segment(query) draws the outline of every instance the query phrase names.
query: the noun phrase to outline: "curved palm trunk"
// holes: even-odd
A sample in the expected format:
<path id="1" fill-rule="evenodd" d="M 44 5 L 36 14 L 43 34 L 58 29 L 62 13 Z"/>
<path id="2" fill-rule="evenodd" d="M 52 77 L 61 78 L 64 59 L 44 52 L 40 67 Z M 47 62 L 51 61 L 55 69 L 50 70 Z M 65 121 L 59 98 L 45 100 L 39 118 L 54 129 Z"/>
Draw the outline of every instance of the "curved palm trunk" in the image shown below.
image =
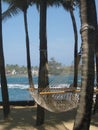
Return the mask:
<path id="1" fill-rule="evenodd" d="M 96 85 L 98 89 L 98 24 L 97 26 L 97 30 L 96 33 L 97 31 L 96 38 L 96 44 L 95 49 L 96 53 L 95 51 L 96 55 Z M 98 93 L 96 96 L 96 101 L 94 107 L 94 115 L 98 109 Z"/>
<path id="2" fill-rule="evenodd" d="M 78 73 L 78 39 L 77 28 L 75 19 L 74 14 L 72 9 L 70 9 L 70 13 L 72 21 L 74 33 L 75 44 L 74 45 L 74 78 L 73 85 L 76 89 L 77 87 Z"/>
<path id="3" fill-rule="evenodd" d="M 80 101 L 77 112 L 75 121 L 73 130 L 89 130 L 91 117 L 92 106 L 93 100 L 94 82 L 94 58 L 95 40 L 96 39 L 95 32 L 95 28 L 94 23 L 95 19 L 95 15 L 93 11 L 94 10 L 95 10 L 94 6 L 95 4 L 94 0 L 80 0 L 80 6 L 81 22 L 82 26 L 81 30 L 82 42 L 82 85 L 82 89 L 80 95 Z"/>
<path id="4" fill-rule="evenodd" d="M 32 77 L 31 66 L 30 53 L 29 40 L 28 32 L 27 21 L 27 11 L 23 11 L 24 13 L 24 22 L 25 26 L 26 40 L 26 45 L 27 59 L 27 65 L 28 75 L 29 83 L 30 87 L 34 88 L 34 85 Z"/>
<path id="5" fill-rule="evenodd" d="M 7 82 L 5 72 L 5 66 L 4 59 L 3 48 L 2 33 L 2 11 L 1 7 L 2 9 L 1 4 L 1 0 L 0 1 L 0 73 L 1 87 L 2 95 L 3 107 L 4 117 L 5 119 L 8 118 L 10 110 L 9 101 L 8 90 L 7 86 Z"/>
<path id="6" fill-rule="evenodd" d="M 49 85 L 48 80 L 48 65 L 47 50 L 47 41 L 46 26 L 46 12 L 47 10 L 46 7 L 47 9 L 46 4 L 46 0 L 41 1 L 43 0 L 41 0 L 40 3 L 40 59 L 39 72 L 39 76 L 38 87 L 40 88 L 44 88 L 48 86 Z M 45 111 L 44 113 L 44 108 L 42 108 L 42 107 L 38 105 L 37 108 L 37 120 L 36 124 L 38 125 L 42 125 L 44 121 L 44 117 Z"/>

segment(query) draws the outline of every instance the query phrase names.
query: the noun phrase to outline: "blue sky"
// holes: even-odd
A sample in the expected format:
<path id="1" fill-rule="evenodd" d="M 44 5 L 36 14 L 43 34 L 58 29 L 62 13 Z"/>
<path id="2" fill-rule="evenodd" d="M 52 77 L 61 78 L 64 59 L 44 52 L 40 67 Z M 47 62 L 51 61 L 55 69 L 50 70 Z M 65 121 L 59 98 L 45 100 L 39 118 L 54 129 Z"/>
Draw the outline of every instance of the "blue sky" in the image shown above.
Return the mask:
<path id="1" fill-rule="evenodd" d="M 73 61 L 74 57 L 73 58 L 74 46 L 74 36 L 71 18 L 70 19 L 70 14 L 67 12 L 61 7 L 58 8 L 54 7 L 49 7 L 47 11 L 47 34 L 48 54 L 48 59 L 51 59 L 49 58 L 54 57 L 56 61 L 60 62 L 65 65 L 71 65 Z M 3 22 L 3 43 L 4 49 L 5 63 L 8 64 L 12 64 L 25 65 L 26 67 L 26 56 L 25 37 L 23 13 L 20 13 L 20 14 L 9 19 Z M 28 24 L 29 32 L 30 44 L 31 60 L 32 66 L 39 65 L 39 14 L 35 6 L 28 8 Z M 75 13 L 78 30 L 79 41 L 78 39 L 79 47 L 78 47 L 80 50 L 80 46 L 81 40 L 79 30 L 80 32 L 80 24 L 79 13 L 77 9 L 75 12 Z M 3 4 L 2 7 L 4 11 L 7 7 L 7 5 Z M 96 0 L 97 6 L 98 4 L 98 0 Z"/>

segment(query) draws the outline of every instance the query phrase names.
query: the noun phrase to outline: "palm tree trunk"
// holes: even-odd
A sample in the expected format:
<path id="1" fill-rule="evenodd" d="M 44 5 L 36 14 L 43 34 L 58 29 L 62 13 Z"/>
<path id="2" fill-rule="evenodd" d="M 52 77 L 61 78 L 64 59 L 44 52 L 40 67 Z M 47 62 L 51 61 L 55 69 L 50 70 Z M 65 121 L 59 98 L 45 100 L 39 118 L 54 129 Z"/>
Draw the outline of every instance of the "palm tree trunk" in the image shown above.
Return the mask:
<path id="1" fill-rule="evenodd" d="M 98 89 L 98 24 L 97 26 L 97 30 L 96 33 L 97 31 L 96 36 L 96 44 L 95 49 L 96 53 L 95 51 L 96 55 L 96 86 Z M 96 96 L 96 99 L 94 107 L 94 115 L 98 109 L 98 93 Z"/>
<path id="2" fill-rule="evenodd" d="M 73 11 L 73 9 L 70 9 L 70 13 L 72 21 L 74 33 L 75 44 L 74 45 L 74 78 L 73 85 L 76 89 L 77 87 L 78 73 L 78 39 L 77 28 L 75 19 Z"/>
<path id="3" fill-rule="evenodd" d="M 32 77 L 32 73 L 31 69 L 32 71 L 31 66 L 30 53 L 29 40 L 28 32 L 27 19 L 27 11 L 26 10 L 22 12 L 24 12 L 24 23 L 25 27 L 26 39 L 26 45 L 27 59 L 27 65 L 28 75 L 29 83 L 30 87 L 34 88 L 34 85 Z"/>
<path id="4" fill-rule="evenodd" d="M 47 10 L 46 8 L 47 8 L 46 4 L 46 0 L 41 1 L 43 0 L 41 0 L 40 3 L 40 59 L 39 72 L 39 76 L 38 87 L 40 88 L 44 88 L 48 86 L 49 85 L 48 78 L 48 65 L 47 50 L 47 41 L 46 26 L 46 14 Z M 44 121 L 44 116 L 45 112 L 43 107 L 42 109 L 42 107 L 38 105 L 37 108 L 37 120 L 36 124 L 38 125 L 42 125 Z"/>
<path id="5" fill-rule="evenodd" d="M 96 37 L 94 21 L 95 21 L 95 15 L 93 10 L 95 10 L 94 5 L 95 5 L 95 1 L 93 0 L 80 0 L 80 6 L 81 22 L 82 26 L 81 30 L 82 44 L 82 85 L 82 89 L 80 95 L 80 101 L 77 112 L 75 121 L 73 130 L 89 130 L 91 118 L 92 106 L 93 100 L 94 82 L 94 53 Z"/>
<path id="6" fill-rule="evenodd" d="M 64 2 L 62 3 L 65 10 L 67 9 L 70 13 L 71 18 L 73 26 L 74 34 L 74 41 L 75 39 L 74 48 L 74 74 L 73 87 L 77 88 L 78 72 L 78 38 L 77 29 L 75 17 L 73 11 L 73 1 L 64 1 L 66 2 L 62 1 Z"/>
<path id="7" fill-rule="evenodd" d="M 8 93 L 7 82 L 5 72 L 5 64 L 4 59 L 3 48 L 2 33 L 2 13 L 1 0 L 0 1 L 0 73 L 1 87 L 2 95 L 3 107 L 4 117 L 5 119 L 8 118 L 10 110 L 9 99 Z"/>

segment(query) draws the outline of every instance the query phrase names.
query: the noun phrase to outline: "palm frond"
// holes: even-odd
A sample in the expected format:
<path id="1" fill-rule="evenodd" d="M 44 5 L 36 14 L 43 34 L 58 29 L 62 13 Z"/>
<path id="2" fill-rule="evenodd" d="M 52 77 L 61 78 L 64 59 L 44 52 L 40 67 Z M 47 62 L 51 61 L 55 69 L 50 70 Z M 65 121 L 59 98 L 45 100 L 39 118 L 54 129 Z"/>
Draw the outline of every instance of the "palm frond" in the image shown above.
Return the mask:
<path id="1" fill-rule="evenodd" d="M 10 5 L 7 10 L 2 13 L 2 20 L 7 20 L 8 18 L 12 18 L 11 17 L 16 15 L 19 14 L 19 13 L 21 10 L 13 5 Z"/>
<path id="2" fill-rule="evenodd" d="M 67 1 L 62 0 L 62 3 L 61 3 L 66 11 L 69 11 L 71 9 L 75 9 L 73 8 L 74 6 L 74 1 L 72 0 L 65 0 Z"/>
<path id="3" fill-rule="evenodd" d="M 2 0 L 3 2 L 7 4 L 11 4 L 12 0 Z"/>
<path id="4" fill-rule="evenodd" d="M 10 5 L 14 5 L 14 7 L 20 8 L 20 9 L 24 11 L 25 9 L 26 11 L 29 6 L 32 6 L 34 0 L 2 0 L 5 2 L 10 6 Z"/>

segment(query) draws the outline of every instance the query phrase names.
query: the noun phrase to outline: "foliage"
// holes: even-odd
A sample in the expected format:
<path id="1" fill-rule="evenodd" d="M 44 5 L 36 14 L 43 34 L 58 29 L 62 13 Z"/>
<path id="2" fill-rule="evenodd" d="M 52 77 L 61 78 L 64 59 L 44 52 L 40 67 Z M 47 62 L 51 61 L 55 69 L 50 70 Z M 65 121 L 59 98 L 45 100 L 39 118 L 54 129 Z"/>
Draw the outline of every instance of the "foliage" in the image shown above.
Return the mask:
<path id="1" fill-rule="evenodd" d="M 57 61 L 56 61 L 54 57 L 53 57 L 49 60 L 48 65 L 49 63 L 49 75 L 67 75 L 75 73 L 74 72 L 74 66 L 73 65 L 69 66 L 62 65 L 62 63 L 61 63 Z M 14 69 L 17 73 L 18 74 L 27 74 L 27 67 L 25 66 L 20 66 L 16 64 L 14 65 L 10 64 L 12 65 L 7 64 L 6 67 L 6 73 L 9 72 L 9 73 L 13 71 Z M 39 67 L 38 66 L 34 66 L 33 65 L 32 70 L 34 70 L 38 71 L 39 69 Z M 82 67 L 80 64 L 79 69 L 79 73 L 81 73 L 81 69 Z"/>
<path id="2" fill-rule="evenodd" d="M 3 20 L 7 20 L 7 19 L 12 17 L 13 16 L 17 15 L 18 14 L 22 11 L 28 10 L 27 9 L 28 7 L 34 3 L 32 1 L 34 0 L 20 0 L 22 1 L 18 0 L 4 0 L 2 1 L 6 3 L 10 6 L 8 8 L 4 13 L 3 11 L 2 18 Z"/>
<path id="3" fill-rule="evenodd" d="M 52 58 L 51 58 L 49 62 L 49 74 L 54 75 L 52 74 L 58 75 L 56 74 L 60 74 L 64 71 L 63 70 L 62 64 L 54 60 L 56 59 Z"/>

